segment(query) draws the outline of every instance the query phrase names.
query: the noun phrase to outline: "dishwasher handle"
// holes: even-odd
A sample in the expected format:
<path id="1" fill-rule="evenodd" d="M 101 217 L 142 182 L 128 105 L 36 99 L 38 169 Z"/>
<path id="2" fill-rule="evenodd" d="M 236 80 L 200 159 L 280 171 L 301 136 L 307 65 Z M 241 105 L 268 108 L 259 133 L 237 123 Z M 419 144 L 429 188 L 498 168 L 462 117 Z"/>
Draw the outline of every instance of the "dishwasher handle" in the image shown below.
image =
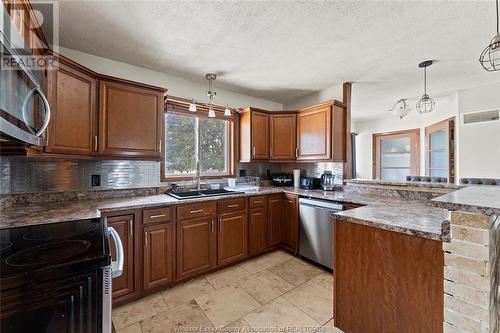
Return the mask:
<path id="1" fill-rule="evenodd" d="M 342 204 L 335 202 L 330 202 L 319 200 L 307 199 L 303 198 L 299 198 L 299 206 L 308 206 L 321 209 L 324 209 L 336 211 L 342 211 L 343 209 L 343 204 Z"/>

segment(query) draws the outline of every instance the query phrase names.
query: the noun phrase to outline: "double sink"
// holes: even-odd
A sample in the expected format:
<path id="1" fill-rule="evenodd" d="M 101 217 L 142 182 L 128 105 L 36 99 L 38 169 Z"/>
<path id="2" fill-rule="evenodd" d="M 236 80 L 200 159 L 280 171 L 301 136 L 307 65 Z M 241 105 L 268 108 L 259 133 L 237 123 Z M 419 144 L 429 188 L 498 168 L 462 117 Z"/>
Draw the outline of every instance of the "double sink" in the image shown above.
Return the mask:
<path id="1" fill-rule="evenodd" d="M 185 199 L 199 198 L 212 196 L 216 196 L 236 194 L 244 193 L 245 192 L 235 191 L 231 191 L 223 189 L 209 189 L 205 190 L 201 190 L 181 191 L 172 191 L 166 194 L 180 200 Z"/>

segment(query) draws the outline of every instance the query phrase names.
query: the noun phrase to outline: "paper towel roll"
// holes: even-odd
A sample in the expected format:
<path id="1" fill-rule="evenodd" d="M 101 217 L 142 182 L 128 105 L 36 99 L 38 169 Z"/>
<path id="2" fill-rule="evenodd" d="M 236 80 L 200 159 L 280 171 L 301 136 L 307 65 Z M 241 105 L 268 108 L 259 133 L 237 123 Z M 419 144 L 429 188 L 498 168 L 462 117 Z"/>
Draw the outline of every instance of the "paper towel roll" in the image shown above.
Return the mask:
<path id="1" fill-rule="evenodd" d="M 297 169 L 294 169 L 293 171 L 294 183 L 294 187 L 300 187 L 300 178 L 301 170 Z"/>

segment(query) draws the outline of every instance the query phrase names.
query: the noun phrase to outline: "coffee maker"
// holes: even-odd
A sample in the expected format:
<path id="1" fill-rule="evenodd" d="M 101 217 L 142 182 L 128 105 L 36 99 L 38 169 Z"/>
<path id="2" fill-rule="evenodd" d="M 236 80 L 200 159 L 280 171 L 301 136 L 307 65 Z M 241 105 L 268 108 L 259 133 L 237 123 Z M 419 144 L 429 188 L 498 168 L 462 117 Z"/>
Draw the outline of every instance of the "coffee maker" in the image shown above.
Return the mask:
<path id="1" fill-rule="evenodd" d="M 334 184 L 335 175 L 332 174 L 332 171 L 327 171 L 325 170 L 321 177 L 321 185 L 323 190 L 326 191 L 333 191 L 335 188 L 335 182 Z"/>

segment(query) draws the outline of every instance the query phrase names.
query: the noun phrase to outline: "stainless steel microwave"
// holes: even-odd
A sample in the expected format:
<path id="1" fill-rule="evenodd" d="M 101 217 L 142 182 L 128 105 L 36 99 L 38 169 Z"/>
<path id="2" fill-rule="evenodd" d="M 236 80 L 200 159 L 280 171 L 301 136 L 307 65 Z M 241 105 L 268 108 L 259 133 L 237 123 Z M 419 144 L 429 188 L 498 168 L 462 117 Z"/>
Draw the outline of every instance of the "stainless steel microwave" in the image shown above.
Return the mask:
<path id="1" fill-rule="evenodd" d="M 43 69 L 33 65 L 34 56 L 26 45 L 24 39 L 18 31 L 4 6 L 0 4 L 0 62 L 0 141 L 14 141 L 39 146 L 45 145 L 44 133 L 49 123 L 50 117 L 50 107 L 42 88 Z"/>

